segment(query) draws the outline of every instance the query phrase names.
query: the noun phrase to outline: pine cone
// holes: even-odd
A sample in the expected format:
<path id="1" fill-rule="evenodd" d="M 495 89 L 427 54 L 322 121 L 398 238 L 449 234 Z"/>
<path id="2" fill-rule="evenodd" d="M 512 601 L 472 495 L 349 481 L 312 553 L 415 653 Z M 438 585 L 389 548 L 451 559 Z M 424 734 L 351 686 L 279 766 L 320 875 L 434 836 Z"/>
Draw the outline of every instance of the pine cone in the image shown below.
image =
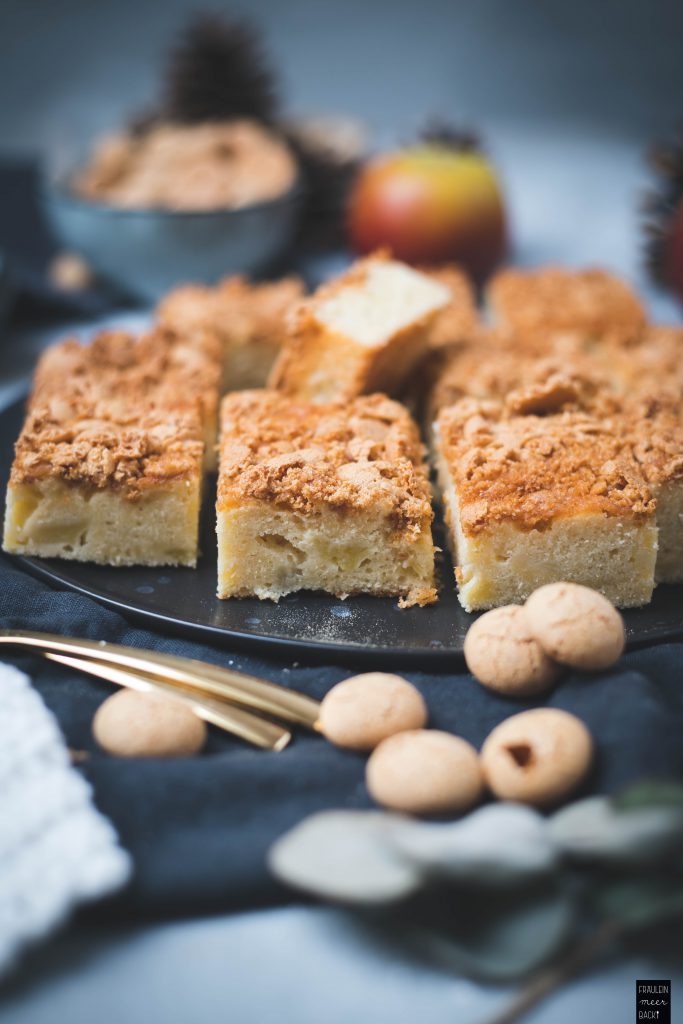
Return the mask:
<path id="1" fill-rule="evenodd" d="M 200 15 L 191 22 L 180 43 L 170 56 L 162 102 L 162 116 L 169 120 L 186 123 L 244 118 L 251 118 L 270 125 L 277 119 L 277 93 L 274 74 L 266 57 L 259 33 L 251 24 L 242 20 L 229 20 L 213 15 Z"/>

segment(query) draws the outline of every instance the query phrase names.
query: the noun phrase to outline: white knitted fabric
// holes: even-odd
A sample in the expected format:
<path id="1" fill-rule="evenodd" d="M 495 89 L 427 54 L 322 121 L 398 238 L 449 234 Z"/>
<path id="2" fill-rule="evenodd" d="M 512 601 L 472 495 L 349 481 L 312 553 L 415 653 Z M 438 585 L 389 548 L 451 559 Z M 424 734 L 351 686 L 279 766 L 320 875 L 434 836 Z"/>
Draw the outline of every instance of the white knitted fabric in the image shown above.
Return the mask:
<path id="1" fill-rule="evenodd" d="M 0 664 L 0 975 L 9 968 L 23 946 L 44 936 L 64 921 L 76 904 L 103 896 L 122 886 L 131 874 L 129 855 L 120 847 L 113 826 L 93 806 L 90 788 L 70 764 L 68 751 L 53 715 L 30 685 L 28 677 L 10 665 Z"/>

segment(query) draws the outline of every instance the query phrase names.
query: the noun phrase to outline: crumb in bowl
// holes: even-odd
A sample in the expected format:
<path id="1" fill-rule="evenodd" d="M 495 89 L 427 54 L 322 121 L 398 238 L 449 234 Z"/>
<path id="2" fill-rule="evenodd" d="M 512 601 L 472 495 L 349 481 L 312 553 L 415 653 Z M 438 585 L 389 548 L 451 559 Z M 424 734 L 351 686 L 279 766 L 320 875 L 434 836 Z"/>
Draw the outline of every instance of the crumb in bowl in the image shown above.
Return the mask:
<path id="1" fill-rule="evenodd" d="M 129 209 L 163 208 L 183 212 L 235 209 L 274 199 L 289 191 L 297 178 L 296 160 L 283 140 L 255 122 L 247 119 L 189 125 L 159 122 L 143 133 L 123 133 L 107 137 L 97 144 L 87 164 L 73 177 L 71 189 L 79 198 Z"/>

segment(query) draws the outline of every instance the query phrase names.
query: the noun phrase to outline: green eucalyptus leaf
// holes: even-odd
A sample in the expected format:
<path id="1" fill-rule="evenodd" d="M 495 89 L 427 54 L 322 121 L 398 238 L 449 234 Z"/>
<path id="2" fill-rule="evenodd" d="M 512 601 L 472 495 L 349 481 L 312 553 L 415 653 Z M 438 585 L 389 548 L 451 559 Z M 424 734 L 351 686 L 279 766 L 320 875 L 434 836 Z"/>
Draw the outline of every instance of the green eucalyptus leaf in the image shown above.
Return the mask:
<path id="1" fill-rule="evenodd" d="M 604 797 L 592 797 L 577 802 L 555 813 L 548 822 L 550 837 L 560 848 L 573 857 L 624 865 L 652 863 L 683 849 L 683 809 L 676 806 L 645 807 L 631 810 L 617 810 L 612 801 Z"/>
<path id="2" fill-rule="evenodd" d="M 650 926 L 660 921 L 683 915 L 683 876 L 676 877 L 657 877 L 620 879 L 606 882 L 597 891 L 595 903 L 599 913 L 606 918 L 617 921 L 625 928 L 634 930 Z"/>
<path id="3" fill-rule="evenodd" d="M 404 898 L 419 888 L 423 879 L 418 868 L 400 855 L 389 841 L 388 836 L 395 823 L 402 820 L 396 816 L 379 812 L 328 811 L 313 815 L 280 838 L 270 850 L 268 859 L 270 868 L 279 879 L 295 887 L 332 901 L 368 904 L 394 901 Z"/>
<path id="4" fill-rule="evenodd" d="M 481 897 L 468 901 L 461 893 L 449 920 L 440 927 L 420 930 L 420 944 L 424 952 L 438 959 L 457 971 L 489 981 L 506 982 L 525 976 L 553 958 L 570 938 L 576 924 L 576 910 L 572 899 L 555 884 L 538 889 L 532 896 L 528 891 L 502 890 L 495 899 Z"/>
<path id="5" fill-rule="evenodd" d="M 637 809 L 661 807 L 666 808 L 679 808 L 683 811 L 683 785 L 670 781 L 649 780 L 635 784 L 611 799 L 612 806 L 619 811 L 629 811 Z"/>
<path id="6" fill-rule="evenodd" d="M 391 840 L 401 853 L 430 875 L 471 882 L 481 885 L 503 885 L 518 884 L 553 871 L 559 864 L 559 851 L 552 840 L 544 818 L 537 812 L 521 805 L 500 803 L 480 808 L 459 822 L 444 824 L 398 821 L 391 833 Z"/>

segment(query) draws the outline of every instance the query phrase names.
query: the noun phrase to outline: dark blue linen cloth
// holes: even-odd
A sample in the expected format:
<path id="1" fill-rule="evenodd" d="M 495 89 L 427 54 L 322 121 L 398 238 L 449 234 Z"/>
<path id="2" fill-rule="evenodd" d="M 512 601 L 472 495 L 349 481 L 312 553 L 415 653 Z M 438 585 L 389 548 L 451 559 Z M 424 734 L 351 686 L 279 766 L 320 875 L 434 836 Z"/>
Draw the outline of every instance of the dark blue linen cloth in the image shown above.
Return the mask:
<path id="1" fill-rule="evenodd" d="M 272 841 L 307 815 L 325 808 L 363 808 L 371 806 L 364 784 L 364 757 L 336 749 L 320 737 L 300 732 L 282 753 L 262 752 L 214 730 L 204 754 L 190 759 L 126 760 L 109 757 L 97 749 L 91 734 L 92 717 L 99 703 L 112 692 L 112 687 L 43 660 L 2 649 L 0 655 L 29 673 L 48 706 L 55 712 L 70 748 L 89 752 L 78 767 L 93 786 L 97 805 L 114 823 L 135 864 L 134 881 L 113 903 L 111 911 L 146 916 L 204 912 L 263 905 L 289 898 L 268 874 L 265 858 Z M 641 778 L 683 778 L 683 644 L 670 643 L 626 654 L 614 669 L 601 675 L 567 673 L 544 703 L 574 712 L 586 722 L 596 740 L 599 757 L 585 791 L 612 793 Z M 332 666 L 315 667 L 271 661 L 137 628 L 116 613 L 77 593 L 56 591 L 21 571 L 10 558 L 0 557 L 0 628 L 32 629 L 116 642 L 203 659 L 258 674 L 318 698 L 351 671 Z M 431 726 L 455 732 L 480 747 L 490 730 L 508 715 L 537 704 L 500 697 L 481 687 L 456 663 L 451 673 L 406 672 L 427 699 Z"/>

